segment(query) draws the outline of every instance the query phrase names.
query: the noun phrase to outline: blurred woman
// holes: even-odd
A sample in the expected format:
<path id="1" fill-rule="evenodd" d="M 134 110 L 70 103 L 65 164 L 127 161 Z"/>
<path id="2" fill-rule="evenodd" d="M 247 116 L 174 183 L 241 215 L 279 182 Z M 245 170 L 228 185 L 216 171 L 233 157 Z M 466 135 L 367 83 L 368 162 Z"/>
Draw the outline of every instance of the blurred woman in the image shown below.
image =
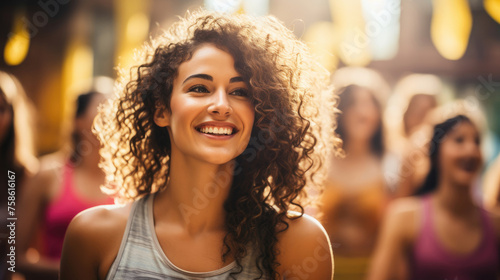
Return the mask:
<path id="1" fill-rule="evenodd" d="M 34 153 L 31 118 L 33 110 L 25 95 L 23 88 L 17 79 L 11 75 L 0 71 L 0 173 L 2 176 L 0 182 L 0 222 L 0 279 L 10 279 L 10 274 L 7 270 L 7 261 L 8 247 L 7 238 L 10 234 L 6 224 L 8 216 L 8 205 L 17 210 L 17 201 L 22 191 L 22 186 L 28 177 L 34 174 L 38 166 L 38 163 Z M 14 184 L 8 184 L 8 177 L 13 178 Z M 14 191 L 8 190 L 13 187 Z"/>
<path id="2" fill-rule="evenodd" d="M 373 280 L 391 279 L 399 263 L 403 260 L 403 264 L 407 274 L 396 279 L 436 279 L 495 280 L 500 276 L 499 256 L 500 226 L 500 217 L 494 214 L 490 214 L 480 207 L 476 206 L 471 195 L 471 188 L 481 168 L 482 160 L 480 149 L 480 132 L 471 119 L 463 115 L 457 115 L 434 126 L 432 139 L 429 147 L 431 168 L 421 188 L 417 191 L 418 197 L 400 199 L 391 204 L 387 214 L 371 267 L 368 279 Z"/>
<path id="3" fill-rule="evenodd" d="M 340 99 L 338 108 L 342 111 L 338 119 L 338 126 L 335 131 L 342 139 L 346 156 L 342 159 L 333 156 L 329 163 L 328 174 L 323 195 L 320 202 L 322 209 L 323 217 L 322 222 L 334 245 L 335 260 L 336 264 L 335 279 L 363 279 L 366 272 L 370 257 L 375 243 L 379 225 L 386 201 L 386 188 L 382 165 L 384 150 L 382 131 L 381 110 L 379 103 L 370 89 L 355 85 L 350 85 L 340 89 L 339 94 Z"/>
<path id="4" fill-rule="evenodd" d="M 391 153 L 395 154 L 399 159 L 398 171 L 394 174 L 388 174 L 393 180 L 397 186 L 395 192 L 397 196 L 404 196 L 411 195 L 422 183 L 429 168 L 428 161 L 425 150 L 420 141 L 419 129 L 424 122 L 428 113 L 438 105 L 438 93 L 442 95 L 442 83 L 440 79 L 434 75 L 424 74 L 412 74 L 405 77 L 398 82 L 394 89 L 394 93 L 389 100 L 385 113 L 384 120 L 386 125 L 387 139 L 387 143 Z M 423 151 L 416 154 L 416 150 Z"/>
<path id="5" fill-rule="evenodd" d="M 99 86 L 84 94 L 79 95 L 76 102 L 76 110 L 73 129 L 71 150 L 69 153 L 62 151 L 41 158 L 40 172 L 27 182 L 25 195 L 21 197 L 19 213 L 24 218 L 19 220 L 18 245 L 20 262 L 19 269 L 28 279 L 57 279 L 64 235 L 71 220 L 79 212 L 94 206 L 104 204 L 112 204 L 113 200 L 102 192 L 100 188 L 104 183 L 105 175 L 98 166 L 100 160 L 99 151 L 99 142 L 91 131 L 92 124 L 97 112 L 97 107 L 106 100 L 113 83 L 110 78 L 100 78 L 95 82 Z M 41 226 L 41 249 L 40 258 L 30 259 L 26 254 L 35 237 L 38 227 Z"/>
<path id="6" fill-rule="evenodd" d="M 398 81 L 394 88 L 393 93 L 389 99 L 384 115 L 384 120 L 386 125 L 386 129 L 388 137 L 388 146 L 398 152 L 403 152 L 407 141 L 409 141 L 411 136 L 423 122 L 427 114 L 439 104 L 438 94 L 442 95 L 443 87 L 441 80 L 436 76 L 428 74 L 411 74 Z"/>

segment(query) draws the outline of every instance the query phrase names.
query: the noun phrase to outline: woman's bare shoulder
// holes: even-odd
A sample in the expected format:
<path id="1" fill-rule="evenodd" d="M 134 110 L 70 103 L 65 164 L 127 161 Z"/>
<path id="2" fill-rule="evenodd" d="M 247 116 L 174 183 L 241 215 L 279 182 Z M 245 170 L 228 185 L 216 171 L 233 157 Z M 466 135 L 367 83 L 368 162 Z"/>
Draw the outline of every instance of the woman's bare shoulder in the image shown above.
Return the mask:
<path id="1" fill-rule="evenodd" d="M 422 199 L 418 197 L 405 197 L 403 198 L 399 198 L 391 202 L 387 208 L 384 220 L 383 232 L 391 232 L 391 236 L 398 238 L 407 244 L 411 244 L 416 237 L 418 231 L 420 218 L 422 214 Z"/>
<path id="2" fill-rule="evenodd" d="M 307 214 L 300 215 L 300 213 L 293 211 L 289 211 L 288 216 L 285 221 L 288 223 L 288 229 L 281 234 L 282 237 L 278 241 L 284 242 L 289 241 L 290 238 L 305 237 L 305 236 L 314 237 L 319 237 L 319 239 L 327 235 L 325 230 L 319 221 Z"/>
<path id="3" fill-rule="evenodd" d="M 278 235 L 278 248 L 280 252 L 277 259 L 280 263 L 280 273 L 284 277 L 290 278 L 295 276 L 301 279 L 331 279 L 333 271 L 333 258 L 330 241 L 322 225 L 314 218 L 306 214 L 301 216 L 294 212 L 289 212 L 289 217 L 286 221 L 288 224 L 288 229 Z"/>
<path id="4" fill-rule="evenodd" d="M 415 221 L 420 216 L 422 207 L 422 199 L 418 197 L 404 197 L 393 200 L 388 206 L 386 210 L 385 218 L 386 222 L 397 225 L 399 229 L 400 228 L 414 228 Z"/>
<path id="5" fill-rule="evenodd" d="M 387 210 L 389 214 L 401 216 L 405 217 L 403 216 L 413 215 L 421 209 L 422 201 L 421 197 L 417 197 L 411 196 L 413 197 L 405 197 L 396 199 L 392 201 L 389 205 Z"/>
<path id="6" fill-rule="evenodd" d="M 71 223 L 73 226 L 82 228 L 82 230 L 109 230 L 122 225 L 127 222 L 128 216 L 130 212 L 131 204 L 130 203 L 122 205 L 101 205 L 90 208 L 85 210 L 81 212 L 75 217 Z"/>
<path id="7" fill-rule="evenodd" d="M 131 204 L 127 204 L 125 205 L 103 205 L 90 208 L 81 212 L 73 219 L 68 228 L 67 233 L 67 237 L 71 235 L 86 243 L 99 244 L 103 246 L 96 246 L 96 249 L 110 247 L 113 243 L 120 244 L 115 242 L 110 242 L 110 239 L 114 240 L 119 239 L 120 241 L 126 226 L 128 218 L 130 212 Z"/>
<path id="8" fill-rule="evenodd" d="M 87 277 L 87 279 L 103 279 L 115 258 L 118 252 L 126 226 L 131 207 L 131 203 L 126 205 L 104 205 L 91 208 L 81 212 L 71 222 L 67 230 L 64 243 L 61 264 L 61 274 L 66 277 L 60 279 L 73 279 L 79 272 L 82 278 Z M 94 275 L 84 275 L 89 271 L 93 271 Z"/>

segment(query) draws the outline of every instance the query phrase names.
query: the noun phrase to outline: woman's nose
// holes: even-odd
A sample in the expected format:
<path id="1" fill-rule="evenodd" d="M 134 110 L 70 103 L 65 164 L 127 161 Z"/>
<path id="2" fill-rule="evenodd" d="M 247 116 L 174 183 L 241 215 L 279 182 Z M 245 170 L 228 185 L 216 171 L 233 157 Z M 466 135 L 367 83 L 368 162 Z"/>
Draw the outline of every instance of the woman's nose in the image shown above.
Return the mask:
<path id="1" fill-rule="evenodd" d="M 229 102 L 229 100 L 226 91 L 223 89 L 218 89 L 212 96 L 212 102 L 208 109 L 209 113 L 214 115 L 221 116 L 228 116 L 232 114 L 232 108 Z"/>

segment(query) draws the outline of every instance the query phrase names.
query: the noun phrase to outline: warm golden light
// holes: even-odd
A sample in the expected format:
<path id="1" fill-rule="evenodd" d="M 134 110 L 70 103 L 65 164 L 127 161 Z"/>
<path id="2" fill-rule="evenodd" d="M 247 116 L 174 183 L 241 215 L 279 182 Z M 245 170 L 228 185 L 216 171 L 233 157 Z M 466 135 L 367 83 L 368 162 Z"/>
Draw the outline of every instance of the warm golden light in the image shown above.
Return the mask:
<path id="1" fill-rule="evenodd" d="M 116 1 L 116 17 L 115 17 L 117 29 L 117 49 L 116 54 L 117 64 L 126 69 L 128 69 L 136 64 L 136 61 L 134 56 L 135 52 L 147 39 L 150 21 L 148 14 L 149 5 L 149 1 L 120 0 L 122 1 Z"/>
<path id="2" fill-rule="evenodd" d="M 484 7 L 487 12 L 496 22 L 500 23 L 500 0 L 484 0 L 484 4 L 483 2 Z"/>
<path id="3" fill-rule="evenodd" d="M 365 30 L 365 21 L 362 14 L 361 0 L 353 0 L 349 1 L 339 0 L 330 0 L 330 8 L 333 21 L 339 39 L 337 52 L 339 57 L 346 65 L 355 66 L 365 66 L 370 62 L 371 56 L 369 46 L 370 39 Z"/>
<path id="4" fill-rule="evenodd" d="M 81 93 L 87 81 L 91 79 L 93 75 L 93 62 L 94 58 L 92 48 L 84 42 L 74 38 L 70 43 L 67 49 L 62 71 L 62 94 L 60 102 L 62 104 L 55 104 L 51 103 L 47 105 L 54 109 L 46 111 L 48 118 L 55 120 L 59 119 L 63 116 L 63 127 L 70 127 L 71 125 L 69 116 L 72 114 L 72 103 L 75 99 L 76 95 Z M 61 108 L 63 109 L 61 113 Z"/>
<path id="5" fill-rule="evenodd" d="M 149 29 L 149 20 L 146 14 L 142 13 L 136 13 L 130 17 L 127 23 L 126 32 L 126 37 L 128 42 L 141 44 L 146 37 Z"/>
<path id="6" fill-rule="evenodd" d="M 319 63 L 328 70 L 331 71 L 335 70 L 338 63 L 338 59 L 334 54 L 337 47 L 337 38 L 333 24 L 330 22 L 317 22 L 309 27 L 304 35 L 303 40 L 307 43 L 310 48 L 313 55 L 317 58 Z"/>
<path id="7" fill-rule="evenodd" d="M 458 60 L 463 56 L 467 48 L 469 38 L 472 26 L 472 17 L 469 5 L 467 0 L 433 0 L 433 15 L 431 25 L 431 38 L 438 52 L 445 58 L 451 60 Z"/>
<path id="8" fill-rule="evenodd" d="M 22 20 L 24 17 L 24 12 L 20 11 L 14 17 L 14 22 L 11 35 L 6 44 L 4 50 L 4 59 L 7 65 L 17 65 L 23 62 L 26 57 L 29 50 L 30 40 L 29 34 Z"/>

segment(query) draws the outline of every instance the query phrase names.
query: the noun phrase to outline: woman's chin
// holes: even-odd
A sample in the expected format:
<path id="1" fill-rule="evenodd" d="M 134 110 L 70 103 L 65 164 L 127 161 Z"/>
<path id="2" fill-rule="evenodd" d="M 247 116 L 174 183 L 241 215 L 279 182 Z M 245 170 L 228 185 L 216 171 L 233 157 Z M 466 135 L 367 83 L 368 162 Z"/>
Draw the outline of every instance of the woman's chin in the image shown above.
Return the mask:
<path id="1" fill-rule="evenodd" d="M 477 175 L 475 174 L 466 173 L 464 172 L 466 174 L 461 174 L 455 177 L 454 180 L 457 183 L 455 184 L 464 188 L 470 188 L 474 182 L 475 179 Z"/>
<path id="2" fill-rule="evenodd" d="M 235 155 L 229 155 L 221 153 L 216 153 L 214 154 L 210 153 L 212 154 L 205 155 L 201 157 L 201 161 L 202 160 L 208 163 L 216 165 L 224 165 L 232 162 L 236 157 Z"/>

